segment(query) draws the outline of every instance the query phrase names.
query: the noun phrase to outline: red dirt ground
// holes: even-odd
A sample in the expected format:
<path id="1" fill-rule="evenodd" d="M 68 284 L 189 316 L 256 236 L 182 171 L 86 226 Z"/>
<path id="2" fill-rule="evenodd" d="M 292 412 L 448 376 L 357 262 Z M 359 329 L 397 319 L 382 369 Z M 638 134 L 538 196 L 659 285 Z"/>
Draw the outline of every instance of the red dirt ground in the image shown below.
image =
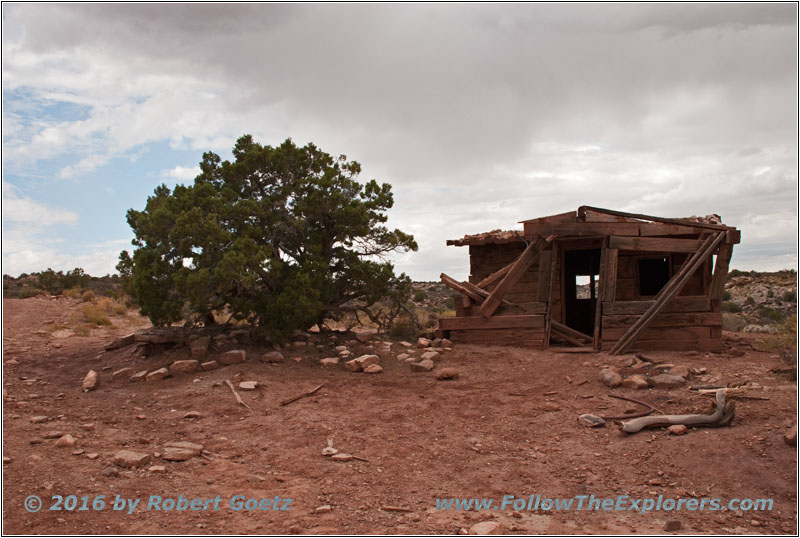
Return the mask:
<path id="1" fill-rule="evenodd" d="M 247 363 L 148 383 L 113 382 L 109 371 L 128 366 L 149 370 L 189 356 L 185 348 L 148 358 L 134 357 L 128 348 L 102 352 L 111 339 L 147 325 L 140 319 L 114 317 L 115 327 L 95 330 L 87 337 L 53 338 L 54 323 L 68 324 L 80 307 L 79 299 L 40 298 L 4 300 L 3 457 L 4 529 L 4 533 L 46 534 L 284 534 L 289 533 L 452 534 L 485 520 L 499 521 L 509 534 L 567 534 L 662 533 L 667 518 L 681 520 L 681 533 L 796 533 L 796 448 L 785 445 L 782 435 L 797 418 L 796 382 L 769 369 L 783 366 L 777 356 L 753 351 L 744 335 L 725 334 L 729 350 L 722 354 L 659 352 L 647 354 L 660 361 L 708 370 L 708 375 L 691 378 L 689 383 L 718 384 L 753 382 L 764 388 L 750 393 L 764 399 L 740 399 L 732 427 L 691 429 L 685 436 L 672 436 L 662 428 L 624 435 L 611 423 L 596 429 L 583 428 L 576 420 L 580 413 L 619 414 L 637 406 L 609 398 L 596 373 L 611 357 L 505 347 L 458 345 L 439 362 L 461 372 L 457 381 L 436 381 L 431 373 L 411 373 L 408 365 L 392 357 L 382 359 L 383 373 L 370 375 L 319 367 L 318 359 L 333 354 L 307 348 L 287 353 L 304 359 L 269 365 L 256 360 L 264 350 L 249 347 Z M 762 512 L 519 511 L 436 511 L 436 497 L 526 497 L 533 493 L 555 498 L 578 495 L 689 498 L 774 498 L 773 510 Z M 111 510 L 49 511 L 52 495 L 147 499 L 149 495 L 221 498 L 220 511 L 143 511 L 141 507 L 132 515 Z M 201 443 L 210 454 L 181 462 L 152 461 L 167 468 L 165 474 L 117 468 L 119 476 L 104 476 L 103 470 L 113 466 L 113 453 L 124 448 L 154 454 L 169 440 Z M 613 389 L 617 393 L 651 402 L 665 413 L 709 412 L 711 399 L 683 388 L 671 390 Z M 232 512 L 227 503 L 236 494 L 257 498 L 293 498 L 290 511 Z M 240 392 L 251 411 L 238 405 L 223 381 L 236 373 L 262 384 L 256 392 Z M 329 438 L 340 450 L 369 460 L 338 463 L 320 455 Z M 59 448 L 43 434 L 54 431 L 69 433 L 78 440 L 75 448 Z M 101 386 L 94 392 L 81 393 L 81 380 L 90 368 L 100 372 Z M 29 495 L 41 496 L 45 506 L 37 513 L 27 513 L 22 504 Z M 323 383 L 323 389 L 282 408 L 279 403 Z M 194 409 L 204 416 L 193 421 L 181 417 Z M 49 423 L 32 424 L 32 416 L 50 416 Z M 355 356 L 372 350 L 362 344 L 353 350 Z M 408 512 L 385 511 L 386 505 L 407 508 Z M 329 513 L 314 513 L 321 504 L 333 507 Z"/>

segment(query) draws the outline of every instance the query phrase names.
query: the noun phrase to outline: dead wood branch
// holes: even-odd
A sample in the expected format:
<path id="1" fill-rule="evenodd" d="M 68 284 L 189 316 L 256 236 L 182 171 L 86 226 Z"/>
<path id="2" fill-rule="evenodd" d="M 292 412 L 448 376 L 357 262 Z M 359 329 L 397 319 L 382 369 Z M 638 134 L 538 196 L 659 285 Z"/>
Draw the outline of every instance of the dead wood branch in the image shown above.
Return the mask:
<path id="1" fill-rule="evenodd" d="M 647 408 L 647 410 L 638 413 L 622 415 L 623 416 L 600 416 L 605 420 L 623 420 L 647 416 L 655 412 L 662 412 L 650 404 L 645 402 L 627 397 L 609 393 L 608 396 L 614 398 L 634 403 Z"/>
<path id="2" fill-rule="evenodd" d="M 725 390 L 718 390 L 716 393 L 716 409 L 711 415 L 696 414 L 674 415 L 648 416 L 624 421 L 620 423 L 621 431 L 628 433 L 634 433 L 646 428 L 674 425 L 681 424 L 688 426 L 725 426 L 730 424 L 735 415 L 735 402 L 729 401 L 726 402 L 726 395 Z"/>
<path id="3" fill-rule="evenodd" d="M 281 402 L 281 406 L 285 406 L 293 402 L 298 400 L 312 395 L 322 388 L 325 384 L 320 384 L 320 385 L 311 390 L 289 399 L 285 400 Z"/>
<path id="4" fill-rule="evenodd" d="M 250 409 L 250 407 L 243 401 L 241 397 L 235 389 L 234 386 L 230 380 L 225 380 L 226 385 L 229 387 L 233 394 L 238 404 L 248 409 Z"/>

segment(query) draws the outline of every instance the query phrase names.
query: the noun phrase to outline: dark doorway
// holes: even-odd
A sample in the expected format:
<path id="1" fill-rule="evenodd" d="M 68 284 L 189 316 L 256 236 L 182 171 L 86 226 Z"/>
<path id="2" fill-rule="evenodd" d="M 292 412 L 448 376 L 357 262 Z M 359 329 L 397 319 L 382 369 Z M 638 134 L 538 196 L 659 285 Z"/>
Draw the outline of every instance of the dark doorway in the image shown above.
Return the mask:
<path id="1" fill-rule="evenodd" d="M 639 293 L 639 297 L 654 296 L 666 285 L 670 278 L 670 265 L 668 257 L 660 257 L 656 258 L 646 258 L 638 260 Z"/>
<path id="2" fill-rule="evenodd" d="M 565 324 L 569 327 L 591 337 L 594 331 L 595 306 L 599 290 L 599 273 L 601 253 L 601 249 L 595 249 L 564 251 L 564 288 Z"/>

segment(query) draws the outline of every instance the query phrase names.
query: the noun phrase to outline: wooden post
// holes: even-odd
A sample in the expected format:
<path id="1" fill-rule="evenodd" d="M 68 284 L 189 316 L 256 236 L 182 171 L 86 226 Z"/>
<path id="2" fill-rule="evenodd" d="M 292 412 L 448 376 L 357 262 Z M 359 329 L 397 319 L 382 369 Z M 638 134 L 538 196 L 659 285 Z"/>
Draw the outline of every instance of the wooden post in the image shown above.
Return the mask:
<path id="1" fill-rule="evenodd" d="M 606 278 L 604 282 L 604 289 L 602 295 L 604 302 L 614 302 L 615 300 L 618 265 L 618 249 L 609 248 L 606 252 L 607 256 L 606 263 Z"/>
<path id="2" fill-rule="evenodd" d="M 723 296 L 725 283 L 729 267 L 729 263 L 731 258 L 733 245 L 727 243 L 720 246 L 713 273 L 710 290 L 710 298 L 713 300 L 721 300 Z"/>
<path id="3" fill-rule="evenodd" d="M 537 235 L 536 240 L 530 243 L 526 249 L 514 263 L 500 282 L 489 295 L 480 307 L 479 311 L 482 316 L 486 318 L 491 317 L 497 308 L 501 303 L 503 297 L 518 281 L 531 264 L 536 262 L 543 247 L 547 244 L 547 240 Z"/>
<path id="4" fill-rule="evenodd" d="M 559 255 L 557 243 L 554 243 L 552 249 L 549 278 L 546 313 L 546 319 L 544 339 L 544 349 L 548 349 L 550 342 L 550 337 L 552 325 L 552 312 L 553 290 L 558 257 Z"/>
<path id="5" fill-rule="evenodd" d="M 593 278 L 589 280 L 592 285 L 592 295 L 595 295 L 595 315 L 593 337 L 593 351 L 600 351 L 600 340 L 602 309 L 602 299 L 605 280 L 606 282 L 606 260 L 608 253 L 609 238 L 607 236 L 603 241 L 601 252 L 598 282 L 598 294 L 594 293 Z"/>
<path id="6" fill-rule="evenodd" d="M 713 252 L 725 237 L 725 233 L 721 232 L 708 236 L 701 249 L 696 252 L 670 280 L 657 295 L 653 304 L 648 309 L 624 334 L 608 352 L 612 355 L 617 355 L 621 353 L 635 341 L 643 330 L 651 323 L 654 318 L 683 287 L 697 269 Z"/>

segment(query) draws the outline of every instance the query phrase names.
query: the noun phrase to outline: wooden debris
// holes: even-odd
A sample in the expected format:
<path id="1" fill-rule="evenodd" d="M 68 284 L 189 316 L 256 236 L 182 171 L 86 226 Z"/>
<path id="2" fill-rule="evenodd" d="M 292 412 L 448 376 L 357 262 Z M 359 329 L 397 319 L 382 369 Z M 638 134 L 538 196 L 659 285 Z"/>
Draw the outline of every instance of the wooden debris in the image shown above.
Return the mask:
<path id="1" fill-rule="evenodd" d="M 250 409 L 250 407 L 243 401 L 241 397 L 235 389 L 234 385 L 231 381 L 226 379 L 225 382 L 232 392 L 238 404 L 248 409 Z"/>
<path id="2" fill-rule="evenodd" d="M 381 509 L 385 511 L 398 512 L 411 512 L 412 510 L 411 508 L 396 506 L 382 506 Z"/>
<path id="3" fill-rule="evenodd" d="M 609 397 L 631 402 L 646 407 L 648 410 L 633 414 L 627 414 L 620 416 L 600 416 L 605 420 L 622 420 L 647 416 L 657 411 L 660 412 L 655 407 L 648 403 L 642 401 L 619 395 L 613 394 L 608 394 Z"/>
<path id="4" fill-rule="evenodd" d="M 311 396 L 324 386 L 324 384 L 320 384 L 320 385 L 309 391 L 301 394 L 292 398 L 290 398 L 281 402 L 281 406 L 284 406 L 296 401 L 305 397 Z"/>
<path id="5" fill-rule="evenodd" d="M 696 414 L 647 416 L 624 421 L 620 423 L 620 430 L 626 433 L 635 433 L 645 428 L 675 425 L 680 424 L 688 426 L 709 426 L 713 427 L 730 425 L 735 415 L 735 402 L 726 400 L 725 390 L 716 390 L 716 409 L 711 415 Z"/>

